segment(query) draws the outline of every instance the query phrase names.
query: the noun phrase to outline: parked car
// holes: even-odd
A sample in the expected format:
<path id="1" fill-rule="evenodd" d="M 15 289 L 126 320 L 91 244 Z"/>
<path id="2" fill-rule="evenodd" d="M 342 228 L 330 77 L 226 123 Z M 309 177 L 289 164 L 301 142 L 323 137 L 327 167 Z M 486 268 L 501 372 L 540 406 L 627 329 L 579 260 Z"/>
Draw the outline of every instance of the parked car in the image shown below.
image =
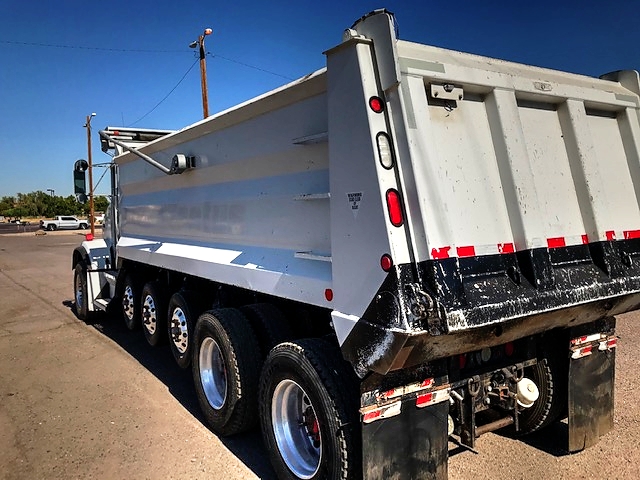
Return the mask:
<path id="1" fill-rule="evenodd" d="M 46 230 L 51 231 L 61 229 L 87 229 L 89 225 L 88 220 L 81 220 L 74 216 L 58 216 L 51 220 L 40 220 L 40 227 Z"/>

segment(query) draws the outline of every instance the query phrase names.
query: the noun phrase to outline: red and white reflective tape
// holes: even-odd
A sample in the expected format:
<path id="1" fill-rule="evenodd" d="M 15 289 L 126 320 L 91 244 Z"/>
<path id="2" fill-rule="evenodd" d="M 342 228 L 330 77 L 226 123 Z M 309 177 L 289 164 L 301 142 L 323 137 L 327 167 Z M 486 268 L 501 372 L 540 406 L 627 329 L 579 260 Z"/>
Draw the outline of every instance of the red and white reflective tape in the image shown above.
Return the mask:
<path id="1" fill-rule="evenodd" d="M 417 382 L 378 393 L 375 396 L 376 402 L 379 404 L 397 397 L 410 394 L 428 388 L 433 387 L 435 383 L 435 378 L 429 378 L 419 382 Z"/>
<path id="2" fill-rule="evenodd" d="M 617 346 L 617 337 L 613 336 L 607 336 L 601 333 L 578 337 L 571 340 L 571 358 L 574 359 L 582 358 L 592 354 L 596 349 L 600 351 L 607 351 L 611 350 Z"/>
<path id="3" fill-rule="evenodd" d="M 584 344 L 599 340 L 604 337 L 604 334 L 598 333 L 594 334 L 577 337 L 575 338 L 570 341 L 571 346 L 575 346 Z"/>
<path id="4" fill-rule="evenodd" d="M 609 241 L 613 241 L 619 238 L 626 240 L 635 239 L 640 238 L 640 230 L 631 230 L 615 231 L 611 230 L 605 232 L 605 238 Z"/>
<path id="5" fill-rule="evenodd" d="M 431 249 L 431 259 L 443 259 L 455 256 L 462 258 L 485 255 L 504 254 L 515 253 L 515 248 L 514 243 L 510 242 L 485 245 L 466 245 L 453 247 L 451 246 L 444 246 Z M 547 248 L 551 249 L 577 245 L 588 245 L 590 240 L 589 236 L 585 233 L 580 235 L 561 236 L 542 239 Z M 609 241 L 613 241 L 617 238 L 623 238 L 626 240 L 640 238 L 640 230 L 626 230 L 618 232 L 611 230 L 604 232 L 604 238 Z"/>
<path id="6" fill-rule="evenodd" d="M 450 388 L 445 388 L 424 393 L 418 395 L 416 399 L 416 407 L 421 408 L 443 402 L 449 400 L 450 396 Z"/>
<path id="7" fill-rule="evenodd" d="M 594 346 L 592 345 L 587 345 L 587 346 L 576 348 L 572 350 L 571 358 L 576 359 L 584 357 L 592 354 Z"/>
<path id="8" fill-rule="evenodd" d="M 600 342 L 599 346 L 599 350 L 602 351 L 610 350 L 617 347 L 617 341 L 618 341 L 617 337 L 610 337 Z"/>
<path id="9" fill-rule="evenodd" d="M 401 400 L 397 400 L 397 401 L 383 406 L 370 409 L 362 412 L 363 416 L 361 421 L 366 424 L 379 420 L 392 417 L 397 415 L 401 413 Z"/>

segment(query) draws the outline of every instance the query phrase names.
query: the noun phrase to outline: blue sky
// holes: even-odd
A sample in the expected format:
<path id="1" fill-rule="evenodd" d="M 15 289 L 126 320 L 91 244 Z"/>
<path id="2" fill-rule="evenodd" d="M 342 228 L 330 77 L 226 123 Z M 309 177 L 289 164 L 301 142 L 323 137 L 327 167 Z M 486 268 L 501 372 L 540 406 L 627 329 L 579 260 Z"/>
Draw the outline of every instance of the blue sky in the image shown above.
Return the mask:
<path id="1" fill-rule="evenodd" d="M 637 0 L 529 2 L 465 1 L 316 1 L 224 1 L 112 0 L 108 2 L 69 0 L 0 0 L 0 196 L 54 188 L 56 195 L 72 194 L 72 167 L 75 159 L 87 157 L 86 131 L 83 127 L 87 115 L 93 112 L 93 163 L 107 162 L 109 158 L 100 151 L 97 130 L 108 125 L 178 129 L 202 119 L 199 67 L 195 65 L 177 87 L 179 81 L 196 61 L 195 52 L 187 47 L 207 26 L 215 31 L 206 39 L 210 113 L 214 113 L 272 89 L 324 66 L 323 51 L 339 43 L 343 29 L 367 12 L 384 6 L 396 14 L 401 39 L 594 76 L 617 69 L 640 69 L 640 4 Z M 96 191 L 108 192 L 106 177 Z M 97 169 L 94 176 L 96 182 L 104 169 Z M 176 86 L 172 94 L 152 110 Z"/>

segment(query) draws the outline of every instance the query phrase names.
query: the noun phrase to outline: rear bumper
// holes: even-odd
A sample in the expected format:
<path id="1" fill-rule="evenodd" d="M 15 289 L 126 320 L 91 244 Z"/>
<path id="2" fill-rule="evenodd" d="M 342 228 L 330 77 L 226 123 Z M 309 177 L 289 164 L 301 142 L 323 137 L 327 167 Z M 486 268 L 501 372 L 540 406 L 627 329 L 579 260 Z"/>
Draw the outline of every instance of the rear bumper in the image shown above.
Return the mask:
<path id="1" fill-rule="evenodd" d="M 342 345 L 343 354 L 361 377 L 372 371 L 381 374 L 466 352 L 497 345 L 553 329 L 571 327 L 640 308 L 640 264 L 635 260 L 640 251 L 640 241 L 634 240 L 607 242 L 554 249 L 539 249 L 503 255 L 432 260 L 414 266 L 402 265 L 390 274 L 366 312 L 353 328 Z M 419 290 L 422 295 L 414 295 Z"/>

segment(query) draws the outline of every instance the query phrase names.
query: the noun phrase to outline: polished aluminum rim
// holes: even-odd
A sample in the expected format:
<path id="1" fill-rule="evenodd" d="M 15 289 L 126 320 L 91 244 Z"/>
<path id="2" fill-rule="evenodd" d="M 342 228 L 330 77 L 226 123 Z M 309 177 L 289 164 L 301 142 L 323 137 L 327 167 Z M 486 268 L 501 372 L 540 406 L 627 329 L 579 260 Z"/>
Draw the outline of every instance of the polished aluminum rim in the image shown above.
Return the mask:
<path id="1" fill-rule="evenodd" d="M 227 377 L 221 350 L 216 341 L 212 337 L 207 337 L 202 342 L 199 354 L 199 370 L 202 387 L 208 402 L 212 408 L 218 410 L 222 408 L 226 400 L 227 392 Z"/>
<path id="2" fill-rule="evenodd" d="M 129 321 L 134 318 L 134 303 L 133 290 L 131 286 L 127 285 L 124 290 L 122 303 L 123 307 L 123 312 Z"/>
<path id="3" fill-rule="evenodd" d="M 180 307 L 176 307 L 173 311 L 170 320 L 170 336 L 174 346 L 181 356 L 187 351 L 189 339 L 189 334 L 186 315 Z"/>
<path id="4" fill-rule="evenodd" d="M 271 407 L 273 431 L 280 454 L 288 467 L 295 476 L 302 479 L 310 479 L 317 473 L 320 466 L 322 454 L 322 440 L 317 416 L 307 394 L 296 382 L 287 379 L 281 381 L 276 387 L 273 394 Z"/>
<path id="5" fill-rule="evenodd" d="M 157 313 L 156 306 L 154 298 L 150 295 L 146 295 L 144 299 L 142 310 L 142 315 L 143 323 L 148 333 L 152 336 L 155 332 L 157 327 Z"/>
<path id="6" fill-rule="evenodd" d="M 76 280 L 75 297 L 76 309 L 80 311 L 83 307 L 84 300 L 83 295 L 81 278 L 79 273 L 76 273 Z"/>

